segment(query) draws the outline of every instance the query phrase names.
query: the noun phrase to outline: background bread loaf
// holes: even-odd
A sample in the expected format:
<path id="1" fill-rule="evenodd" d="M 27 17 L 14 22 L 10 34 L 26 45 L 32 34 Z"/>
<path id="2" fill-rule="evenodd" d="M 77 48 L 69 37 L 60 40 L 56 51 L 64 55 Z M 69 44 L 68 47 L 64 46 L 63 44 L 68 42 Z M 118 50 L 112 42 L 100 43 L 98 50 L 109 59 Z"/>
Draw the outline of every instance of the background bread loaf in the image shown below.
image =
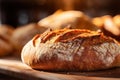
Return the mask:
<path id="1" fill-rule="evenodd" d="M 13 44 L 12 46 L 10 39 L 11 41 L 11 37 L 13 33 L 14 29 L 12 26 L 6 25 L 1 25 L 0 28 L 0 57 L 3 56 L 7 55 L 11 53 L 12 55 L 13 49 Z"/>
<path id="2" fill-rule="evenodd" d="M 16 29 L 15 30 L 13 33 L 11 40 L 12 43 L 15 49 L 14 53 L 20 56 L 21 51 L 24 45 L 37 34 L 39 34 L 45 31 L 47 29 L 45 28 L 40 26 L 35 23 L 33 23 L 19 27 Z"/>
<path id="3" fill-rule="evenodd" d="M 80 11 L 76 11 L 72 10 L 68 11 L 63 11 L 59 10 L 57 11 L 53 14 L 45 18 L 44 18 L 37 23 L 41 26 L 45 26 L 43 27 L 54 29 L 52 30 L 58 29 L 62 29 L 69 26 L 69 27 L 73 28 L 84 29 L 94 30 L 98 30 L 100 28 L 97 27 L 92 23 L 90 18 L 82 12 Z"/>

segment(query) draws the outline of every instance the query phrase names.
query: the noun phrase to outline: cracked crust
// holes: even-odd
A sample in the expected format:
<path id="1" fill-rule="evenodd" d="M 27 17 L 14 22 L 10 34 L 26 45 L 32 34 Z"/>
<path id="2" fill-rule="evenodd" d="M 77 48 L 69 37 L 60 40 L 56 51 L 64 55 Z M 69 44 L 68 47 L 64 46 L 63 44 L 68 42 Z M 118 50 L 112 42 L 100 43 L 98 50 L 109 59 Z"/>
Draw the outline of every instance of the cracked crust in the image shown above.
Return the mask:
<path id="1" fill-rule="evenodd" d="M 86 71 L 97 70 L 106 69 L 119 66 L 120 65 L 118 65 L 120 61 L 118 57 L 120 53 L 120 46 L 114 39 L 105 36 L 101 33 L 93 31 L 76 29 L 60 29 L 62 30 L 49 31 L 44 33 L 40 35 L 37 35 L 30 41 L 25 45 L 22 51 L 22 56 L 21 54 L 22 60 L 23 62 L 35 69 L 45 70 L 56 71 Z"/>

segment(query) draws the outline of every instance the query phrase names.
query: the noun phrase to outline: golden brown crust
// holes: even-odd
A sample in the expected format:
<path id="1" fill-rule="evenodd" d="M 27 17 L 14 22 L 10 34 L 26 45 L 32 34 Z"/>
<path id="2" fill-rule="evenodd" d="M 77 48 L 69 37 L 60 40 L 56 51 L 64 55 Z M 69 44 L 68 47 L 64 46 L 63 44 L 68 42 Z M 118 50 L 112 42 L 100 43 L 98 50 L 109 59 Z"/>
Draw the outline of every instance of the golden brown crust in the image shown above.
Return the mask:
<path id="1" fill-rule="evenodd" d="M 48 41 L 51 41 L 52 40 L 52 43 L 53 43 L 53 40 L 54 40 L 54 42 L 62 42 L 62 41 L 67 41 L 68 40 L 69 41 L 70 39 L 75 39 L 75 38 L 78 38 L 81 37 L 82 38 L 82 37 L 88 37 L 92 35 L 93 36 L 93 35 L 100 35 L 100 33 L 99 32 L 92 32 L 88 30 L 83 29 L 83 30 L 75 29 L 73 31 L 72 29 L 61 29 L 61 30 L 55 30 L 47 33 L 46 32 L 42 34 L 41 34 L 40 39 L 41 39 L 41 43 L 44 43 Z M 56 37 L 55 39 L 54 37 Z M 34 41 L 34 38 L 33 41 Z M 35 39 L 36 39 L 36 38 Z M 53 38 L 54 38 L 54 39 Z"/>
<path id="2" fill-rule="evenodd" d="M 30 41 L 25 45 L 22 51 L 22 56 L 21 54 L 22 61 L 33 68 L 38 69 L 44 70 L 59 71 L 86 71 L 95 70 L 106 69 L 119 66 L 117 62 L 119 62 L 118 59 L 115 58 L 120 55 L 120 46 L 114 39 L 105 36 L 101 33 L 93 31 L 76 29 L 64 29 L 60 30 L 57 30 L 48 32 L 45 37 L 40 37 L 45 34 L 38 35 Z M 42 42 L 41 39 L 44 39 Z"/>

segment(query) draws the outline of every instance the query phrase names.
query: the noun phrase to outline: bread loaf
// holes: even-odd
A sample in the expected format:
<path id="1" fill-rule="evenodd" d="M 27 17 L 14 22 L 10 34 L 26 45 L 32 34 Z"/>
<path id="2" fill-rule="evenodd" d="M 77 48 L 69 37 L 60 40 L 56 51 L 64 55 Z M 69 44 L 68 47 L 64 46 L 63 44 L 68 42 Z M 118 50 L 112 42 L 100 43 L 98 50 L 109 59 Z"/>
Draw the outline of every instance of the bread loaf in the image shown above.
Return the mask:
<path id="1" fill-rule="evenodd" d="M 20 55 L 21 51 L 23 46 L 37 34 L 39 33 L 39 34 L 45 31 L 47 29 L 45 28 L 44 28 L 40 26 L 39 26 L 35 23 L 32 23 L 19 27 L 16 29 L 15 30 L 13 33 L 11 40 L 12 44 L 14 45 L 15 51 L 15 55 Z"/>
<path id="2" fill-rule="evenodd" d="M 72 28 L 73 30 L 73 28 L 77 29 L 75 28 L 80 29 L 87 29 L 92 30 L 96 30 L 100 29 L 97 27 L 92 23 L 90 18 L 82 12 L 80 11 L 73 11 L 75 10 L 67 11 L 59 11 L 61 10 L 57 11 L 53 14 L 49 16 L 44 18 L 37 23 L 41 26 L 47 27 L 45 28 L 50 28 L 54 30 L 58 29 L 62 29 L 68 27 Z"/>
<path id="3" fill-rule="evenodd" d="M 45 70 L 54 71 L 87 71 L 96 70 L 107 69 L 120 66 L 120 44 L 112 38 L 104 36 L 103 34 L 98 32 L 86 30 L 74 29 L 60 29 L 62 30 L 49 31 L 44 33 L 40 35 L 38 34 L 23 47 L 21 56 L 23 63 L 24 63 L 30 66 L 35 69 Z"/>
<path id="4" fill-rule="evenodd" d="M 12 55 L 13 47 L 10 40 L 13 32 L 14 30 L 14 28 L 8 25 L 1 25 L 0 28 L 0 57 L 3 56 L 5 56 L 11 53 Z"/>
<path id="5" fill-rule="evenodd" d="M 120 42 L 120 25 L 119 27 L 120 23 L 120 16 L 118 15 L 117 15 L 113 17 L 109 15 L 104 15 L 106 16 L 97 17 L 93 18 L 92 23 L 93 21 L 93 25 L 94 24 L 101 29 L 101 30 L 106 36 L 110 36 Z"/>

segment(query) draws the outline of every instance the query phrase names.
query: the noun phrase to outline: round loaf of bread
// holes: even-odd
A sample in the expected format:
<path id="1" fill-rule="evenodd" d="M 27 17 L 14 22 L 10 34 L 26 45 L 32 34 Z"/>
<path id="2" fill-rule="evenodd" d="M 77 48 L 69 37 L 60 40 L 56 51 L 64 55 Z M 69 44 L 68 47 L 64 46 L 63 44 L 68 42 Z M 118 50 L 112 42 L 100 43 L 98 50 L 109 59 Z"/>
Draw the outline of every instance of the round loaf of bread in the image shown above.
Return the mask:
<path id="1" fill-rule="evenodd" d="M 120 46 L 118 42 L 117 43 L 114 39 L 105 36 L 101 33 L 93 31 L 76 29 L 61 29 L 63 30 L 47 31 L 40 35 L 37 35 L 31 40 L 23 47 L 21 56 L 23 63 L 24 63 L 30 66 L 35 69 L 45 70 L 54 71 L 84 71 L 97 70 L 106 69 L 119 66 L 120 64 Z"/>

